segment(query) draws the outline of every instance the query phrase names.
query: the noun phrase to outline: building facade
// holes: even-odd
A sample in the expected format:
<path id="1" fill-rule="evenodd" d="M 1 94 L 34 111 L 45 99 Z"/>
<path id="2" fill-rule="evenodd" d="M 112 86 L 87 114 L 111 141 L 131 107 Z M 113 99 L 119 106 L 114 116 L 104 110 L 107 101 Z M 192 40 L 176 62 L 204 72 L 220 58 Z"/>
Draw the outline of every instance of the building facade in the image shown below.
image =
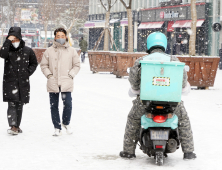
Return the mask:
<path id="1" fill-rule="evenodd" d="M 139 0 L 135 1 L 133 0 L 132 5 L 134 35 L 134 51 L 140 51 L 138 52 L 146 51 L 146 39 L 149 34 L 155 31 L 161 31 L 168 37 L 168 48 L 172 49 L 167 53 L 176 54 L 188 54 L 189 50 L 189 39 L 191 32 L 190 28 L 191 24 L 191 15 L 190 0 Z M 198 19 L 197 26 L 196 51 L 197 55 L 210 55 L 217 56 L 222 45 L 222 32 L 214 32 L 212 28 L 212 23 L 220 23 L 222 20 L 222 12 L 219 7 L 222 7 L 222 0 L 197 0 L 197 15 Z M 128 23 L 127 14 L 125 8 L 119 0 L 111 9 L 110 22 L 110 30 L 118 49 L 121 51 L 126 51 L 128 46 Z M 105 26 L 105 11 L 100 3 L 100 0 L 89 0 L 89 17 L 88 21 L 85 25 L 89 32 L 89 49 L 93 49 L 94 46 Z M 103 39 L 98 49 L 103 50 Z"/>

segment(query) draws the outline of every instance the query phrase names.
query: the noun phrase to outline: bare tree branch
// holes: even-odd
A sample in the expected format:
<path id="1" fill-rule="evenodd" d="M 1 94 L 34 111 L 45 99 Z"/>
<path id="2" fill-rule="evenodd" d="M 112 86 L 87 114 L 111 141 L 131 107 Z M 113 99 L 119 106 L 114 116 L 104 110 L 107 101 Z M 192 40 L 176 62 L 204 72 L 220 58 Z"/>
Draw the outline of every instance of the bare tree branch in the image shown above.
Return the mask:
<path id="1" fill-rule="evenodd" d="M 132 5 L 132 0 L 129 0 L 129 2 L 128 6 L 124 0 L 120 0 L 126 9 L 131 9 Z"/>
<path id="2" fill-rule="evenodd" d="M 111 5 L 111 9 L 117 1 L 118 0 L 114 0 L 116 1 Z"/>
<path id="3" fill-rule="evenodd" d="M 127 5 L 124 0 L 120 0 L 126 9 L 128 8 Z"/>
<path id="4" fill-rule="evenodd" d="M 129 4 L 128 8 L 131 9 L 132 5 L 132 0 L 130 0 L 129 3 Z"/>
<path id="5" fill-rule="evenodd" d="M 102 0 L 100 0 L 101 4 L 106 11 L 108 12 L 108 10 L 105 6 Z"/>

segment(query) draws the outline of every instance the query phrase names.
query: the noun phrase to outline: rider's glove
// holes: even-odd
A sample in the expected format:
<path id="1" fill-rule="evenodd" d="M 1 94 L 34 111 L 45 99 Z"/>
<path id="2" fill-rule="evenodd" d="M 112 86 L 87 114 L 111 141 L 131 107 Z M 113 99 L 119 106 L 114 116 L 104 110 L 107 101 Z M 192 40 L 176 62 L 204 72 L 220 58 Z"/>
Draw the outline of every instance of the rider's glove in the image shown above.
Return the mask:
<path id="1" fill-rule="evenodd" d="M 191 90 L 190 84 L 187 80 L 187 83 L 185 87 L 183 88 L 182 89 L 182 95 L 188 95 L 189 92 L 190 94 L 190 88 Z"/>
<path id="2" fill-rule="evenodd" d="M 140 95 L 140 90 L 137 91 L 132 89 L 133 88 L 129 88 L 129 89 L 128 93 L 129 97 L 137 97 L 137 95 Z"/>

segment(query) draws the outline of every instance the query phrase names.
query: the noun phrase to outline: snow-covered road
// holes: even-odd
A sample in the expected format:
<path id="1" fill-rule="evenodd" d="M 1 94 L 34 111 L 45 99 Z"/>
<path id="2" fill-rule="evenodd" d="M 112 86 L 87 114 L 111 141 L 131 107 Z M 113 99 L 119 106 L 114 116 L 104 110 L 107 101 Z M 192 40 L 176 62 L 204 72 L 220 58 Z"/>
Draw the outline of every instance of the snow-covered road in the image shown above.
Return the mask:
<path id="1" fill-rule="evenodd" d="M 128 98 L 128 92 L 129 84 L 127 78 L 117 79 L 114 75 L 106 73 L 92 74 L 87 60 L 85 64 L 83 64 L 80 72 L 74 81 L 73 104 L 73 111 L 71 125 L 74 132 L 72 135 L 67 135 L 64 129 L 61 137 L 53 137 L 54 128 L 51 120 L 48 94 L 46 91 L 46 79 L 43 75 L 39 66 L 37 70 L 31 78 L 31 99 L 29 104 L 24 106 L 23 118 L 21 125 L 23 133 L 17 136 L 9 136 L 7 133 L 8 126 L 7 117 L 7 103 L 2 103 L 2 96 L 0 98 L 0 170 L 72 170 L 76 169 L 81 170 L 85 170 L 90 169 L 94 170 L 107 169 L 122 170 L 127 169 L 151 169 L 170 170 L 174 169 L 205 170 L 222 170 L 222 165 L 221 161 L 222 143 L 222 71 L 218 70 L 215 85 L 209 90 L 192 90 L 188 96 L 183 97 L 184 102 L 190 118 L 194 135 L 195 149 L 198 158 L 196 160 L 186 161 L 182 160 L 183 154 L 181 149 L 172 154 L 168 155 L 163 167 L 159 167 L 154 164 L 154 159 L 144 155 L 138 148 L 136 152 L 137 158 L 132 160 L 121 159 L 118 155 L 122 149 L 123 137 L 128 113 L 132 105 L 132 98 Z M 0 59 L 0 75 L 3 75 L 4 60 Z M 60 101 L 60 111 L 62 112 L 62 101 Z M 2 84 L 0 86 L 0 94 L 2 95 Z M 2 76 L 0 80 L 2 82 Z"/>

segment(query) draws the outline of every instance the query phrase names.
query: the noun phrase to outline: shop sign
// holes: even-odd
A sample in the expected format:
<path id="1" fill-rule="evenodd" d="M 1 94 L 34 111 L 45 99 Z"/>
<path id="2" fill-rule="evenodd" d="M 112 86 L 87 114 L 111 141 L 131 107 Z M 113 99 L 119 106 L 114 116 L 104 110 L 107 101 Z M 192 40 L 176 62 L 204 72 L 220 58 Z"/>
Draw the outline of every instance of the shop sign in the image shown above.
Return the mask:
<path id="1" fill-rule="evenodd" d="M 160 13 L 160 18 L 178 18 L 179 17 L 179 13 L 177 12 L 172 11 L 171 13 L 171 11 L 168 13 L 163 11 L 161 12 Z"/>
<path id="2" fill-rule="evenodd" d="M 156 20 L 154 21 L 168 21 L 181 19 L 183 19 L 181 20 L 186 19 L 187 15 L 186 16 L 187 11 L 187 7 L 176 7 L 174 8 L 170 8 L 160 9 L 156 9 Z"/>
<path id="3" fill-rule="evenodd" d="M 174 21 L 168 21 L 167 32 L 173 32 L 174 30 L 174 28 L 172 27 L 174 23 Z"/>
<path id="4" fill-rule="evenodd" d="M 28 8 L 24 8 L 22 9 L 21 10 L 21 21 L 26 21 L 34 23 L 40 22 L 38 20 L 38 9 L 36 8 L 32 8 L 26 9 Z"/>

